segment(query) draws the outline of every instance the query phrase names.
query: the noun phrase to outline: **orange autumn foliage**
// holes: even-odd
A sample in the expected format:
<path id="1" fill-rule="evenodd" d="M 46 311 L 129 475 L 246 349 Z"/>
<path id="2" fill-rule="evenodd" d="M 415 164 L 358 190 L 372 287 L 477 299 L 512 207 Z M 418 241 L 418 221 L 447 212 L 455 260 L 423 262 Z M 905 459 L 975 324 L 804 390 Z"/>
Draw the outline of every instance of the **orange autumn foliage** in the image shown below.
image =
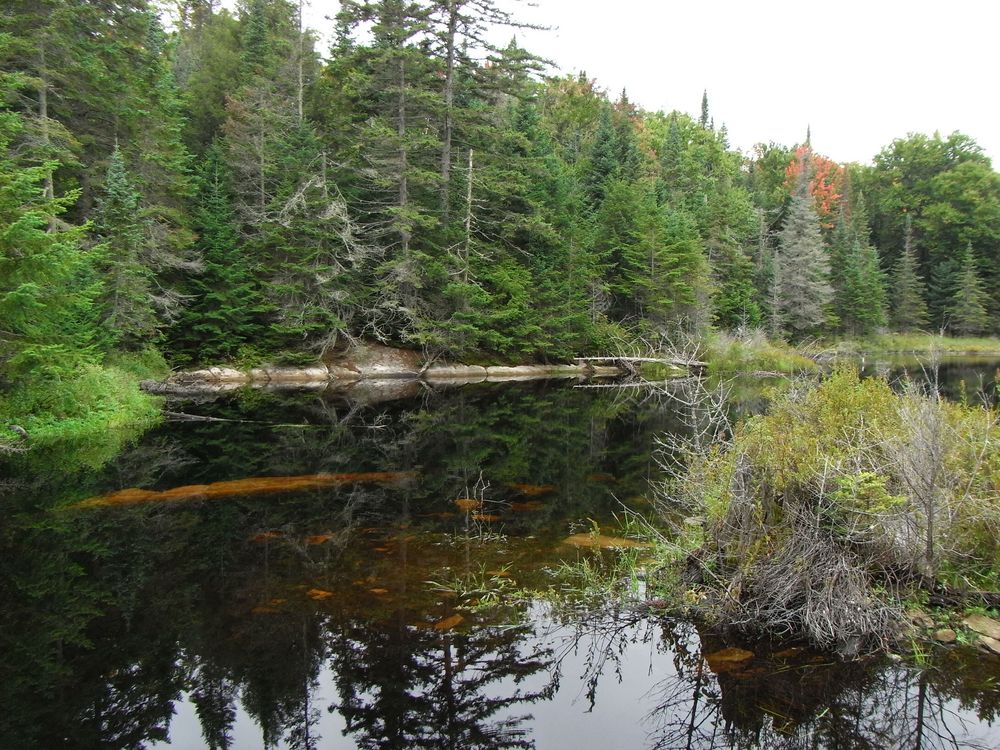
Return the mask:
<path id="1" fill-rule="evenodd" d="M 845 171 L 843 167 L 825 156 L 814 153 L 809 145 L 801 145 L 796 150 L 795 156 L 786 168 L 785 179 L 785 187 L 792 193 L 806 164 L 811 174 L 808 185 L 809 193 L 813 197 L 815 210 L 824 228 L 832 228 L 834 221 L 834 216 L 843 195 L 845 178 Z"/>

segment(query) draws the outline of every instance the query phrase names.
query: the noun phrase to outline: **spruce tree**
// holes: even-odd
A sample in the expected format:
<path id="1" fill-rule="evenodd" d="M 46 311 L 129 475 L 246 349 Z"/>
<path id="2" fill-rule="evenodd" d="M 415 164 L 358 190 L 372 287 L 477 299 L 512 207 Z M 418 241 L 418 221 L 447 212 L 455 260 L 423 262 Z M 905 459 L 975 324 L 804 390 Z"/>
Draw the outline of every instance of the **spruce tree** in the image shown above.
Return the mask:
<path id="1" fill-rule="evenodd" d="M 772 296 L 772 313 L 775 317 L 777 330 L 786 331 L 795 336 L 819 329 L 829 320 L 833 291 L 829 282 L 830 272 L 828 256 L 823 245 L 819 221 L 808 188 L 807 170 L 803 168 L 785 220 L 779 235 L 774 260 Z"/>
<path id="2" fill-rule="evenodd" d="M 990 320 L 986 307 L 987 296 L 977 270 L 970 242 L 964 252 L 957 260 L 958 270 L 955 277 L 954 290 L 951 302 L 946 311 L 946 319 L 949 330 L 959 335 L 972 335 L 984 333 L 989 329 Z"/>
<path id="3" fill-rule="evenodd" d="M 616 177 L 619 169 L 619 157 L 617 145 L 618 138 L 614 125 L 612 113 L 610 107 L 602 107 L 599 124 L 583 177 L 583 181 L 590 206 L 594 209 L 600 206 L 605 197 L 608 182 Z"/>
<path id="4" fill-rule="evenodd" d="M 928 324 L 928 313 L 925 301 L 926 287 L 918 272 L 918 261 L 913 247 L 911 222 L 908 216 L 905 227 L 904 247 L 893 270 L 891 324 L 894 330 L 904 332 L 919 330 Z"/>
<path id="5" fill-rule="evenodd" d="M 103 272 L 103 291 L 99 300 L 102 337 L 107 344 L 129 350 L 141 348 L 156 338 L 158 323 L 153 305 L 154 273 L 143 261 L 146 228 L 139 212 L 140 198 L 127 171 L 121 150 L 116 146 L 111 155 L 101 194 L 98 201 L 95 231 L 98 242 L 94 250 Z"/>
<path id="6" fill-rule="evenodd" d="M 867 244 L 862 245 L 859 239 L 855 238 L 841 270 L 841 293 L 838 298 L 842 306 L 837 311 L 841 326 L 852 335 L 867 335 L 886 325 L 886 306 L 887 302 L 883 275 L 879 267 L 877 253 L 874 248 Z"/>
<path id="7" fill-rule="evenodd" d="M 33 166 L 37 159 L 17 143 L 26 130 L 22 115 L 0 108 L 0 390 L 8 382 L 31 376 L 37 379 L 45 372 L 70 372 L 82 363 L 93 359 L 93 330 L 89 324 L 92 290 L 85 280 L 89 269 L 89 257 L 80 249 L 81 229 L 54 220 L 76 200 L 76 194 L 49 198 L 47 194 L 51 174 L 59 164 L 47 160 Z M 21 84 L 17 77 L 0 72 L 0 101 L 5 101 Z"/>
<path id="8" fill-rule="evenodd" d="M 188 291 L 192 299 L 173 329 L 171 337 L 172 345 L 183 352 L 182 359 L 211 362 L 232 357 L 242 346 L 254 343 L 260 334 L 260 317 L 265 308 L 258 286 L 254 279 L 254 269 L 237 232 L 223 150 L 217 143 L 208 152 L 199 174 L 197 204 L 194 214 L 195 227 L 199 234 L 198 247 L 204 258 L 204 270 L 193 277 Z"/>

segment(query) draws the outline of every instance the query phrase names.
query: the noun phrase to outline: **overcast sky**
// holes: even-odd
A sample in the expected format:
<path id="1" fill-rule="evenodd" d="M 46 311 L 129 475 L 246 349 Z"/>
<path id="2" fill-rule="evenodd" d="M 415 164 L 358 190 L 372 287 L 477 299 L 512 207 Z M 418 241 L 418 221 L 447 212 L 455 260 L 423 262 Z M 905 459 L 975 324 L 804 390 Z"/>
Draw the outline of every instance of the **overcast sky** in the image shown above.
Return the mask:
<path id="1" fill-rule="evenodd" d="M 625 86 L 631 99 L 647 109 L 677 110 L 698 114 L 703 89 L 708 91 L 711 113 L 717 125 L 726 124 L 732 145 L 745 151 L 760 140 L 791 144 L 801 141 L 809 124 L 814 148 L 838 161 L 868 162 L 882 147 L 910 132 L 947 134 L 957 129 L 975 138 L 996 164 L 1000 158 L 1000 65 L 997 58 L 1000 4 L 997 0 L 828 0 L 822 4 L 805 0 L 638 0 L 537 0 L 534 8 L 521 4 L 516 17 L 554 27 L 550 32 L 518 32 L 521 45 L 554 61 L 562 72 L 585 72 L 615 96 Z M 326 34 L 331 24 L 322 17 L 336 13 L 337 0 L 311 0 L 307 16 L 309 25 Z"/>

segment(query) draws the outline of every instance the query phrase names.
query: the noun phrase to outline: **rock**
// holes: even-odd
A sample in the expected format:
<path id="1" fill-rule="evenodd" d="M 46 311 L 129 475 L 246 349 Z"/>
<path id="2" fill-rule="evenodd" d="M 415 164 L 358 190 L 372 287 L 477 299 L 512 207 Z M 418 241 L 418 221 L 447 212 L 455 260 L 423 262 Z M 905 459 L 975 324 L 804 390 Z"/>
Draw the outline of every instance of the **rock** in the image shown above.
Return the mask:
<path id="1" fill-rule="evenodd" d="M 943 643 L 949 644 L 955 642 L 957 638 L 957 634 L 953 629 L 947 628 L 943 628 L 936 631 L 933 636 L 934 640 Z"/>
<path id="2" fill-rule="evenodd" d="M 270 384 L 283 383 L 314 382 L 327 382 L 330 377 L 329 372 L 325 366 L 300 367 L 299 368 L 285 367 L 274 367 L 265 369 Z"/>
<path id="3" fill-rule="evenodd" d="M 978 642 L 979 645 L 994 654 L 1000 655 L 1000 640 L 987 636 L 981 635 Z"/>
<path id="4" fill-rule="evenodd" d="M 906 615 L 907 619 L 913 624 L 923 628 L 930 629 L 935 626 L 935 622 L 931 617 L 921 610 L 917 609 L 907 611 Z"/>
<path id="5" fill-rule="evenodd" d="M 963 621 L 964 625 L 975 632 L 981 635 L 1000 642 L 1000 622 L 986 616 L 978 614 L 974 614 L 966 617 Z"/>
<path id="6" fill-rule="evenodd" d="M 434 365 L 424 370 L 423 377 L 428 380 L 457 378 L 462 379 L 485 379 L 488 373 L 486 367 L 475 365 Z"/>
<path id="7" fill-rule="evenodd" d="M 362 377 L 371 378 L 414 378 L 419 376 L 422 365 L 423 355 L 418 351 L 394 348 L 370 342 L 364 342 L 347 350 L 340 356 L 327 363 L 334 367 L 355 371 Z"/>
<path id="8" fill-rule="evenodd" d="M 396 400 L 413 398 L 419 395 L 423 386 L 418 379 L 389 378 L 363 378 L 351 383 L 344 393 L 353 405 L 371 405 Z"/>

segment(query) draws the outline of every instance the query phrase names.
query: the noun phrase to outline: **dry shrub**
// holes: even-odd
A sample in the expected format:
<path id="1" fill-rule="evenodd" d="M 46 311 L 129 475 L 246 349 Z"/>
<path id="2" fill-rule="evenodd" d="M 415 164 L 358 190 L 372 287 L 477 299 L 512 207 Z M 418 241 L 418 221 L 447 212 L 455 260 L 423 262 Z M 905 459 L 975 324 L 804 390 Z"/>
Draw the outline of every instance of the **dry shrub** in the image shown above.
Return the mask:
<path id="1" fill-rule="evenodd" d="M 730 442 L 687 454 L 684 477 L 670 485 L 669 502 L 703 515 L 705 524 L 687 534 L 697 534 L 697 552 L 706 613 L 720 624 L 758 633 L 803 635 L 816 645 L 851 655 L 884 647 L 899 635 L 905 599 L 919 592 L 959 581 L 982 584 L 996 574 L 1000 525 L 997 414 L 988 408 L 954 404 L 913 388 L 895 394 L 882 379 L 860 379 L 855 370 L 841 369 L 819 384 L 801 381 L 774 403 L 769 415 L 751 418 L 737 427 Z"/>

